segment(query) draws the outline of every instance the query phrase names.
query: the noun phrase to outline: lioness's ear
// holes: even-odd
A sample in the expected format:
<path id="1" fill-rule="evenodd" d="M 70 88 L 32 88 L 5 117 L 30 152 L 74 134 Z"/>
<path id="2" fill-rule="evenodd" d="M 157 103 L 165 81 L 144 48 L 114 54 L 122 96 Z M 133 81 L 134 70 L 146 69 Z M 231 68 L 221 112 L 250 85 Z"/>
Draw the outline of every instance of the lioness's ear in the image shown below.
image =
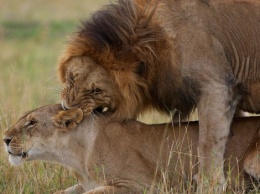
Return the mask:
<path id="1" fill-rule="evenodd" d="M 83 111 L 80 109 L 73 109 L 71 110 L 61 111 L 51 119 L 53 119 L 53 124 L 60 130 L 64 132 L 66 132 L 72 129 L 76 128 L 77 124 L 80 123 L 83 118 Z"/>

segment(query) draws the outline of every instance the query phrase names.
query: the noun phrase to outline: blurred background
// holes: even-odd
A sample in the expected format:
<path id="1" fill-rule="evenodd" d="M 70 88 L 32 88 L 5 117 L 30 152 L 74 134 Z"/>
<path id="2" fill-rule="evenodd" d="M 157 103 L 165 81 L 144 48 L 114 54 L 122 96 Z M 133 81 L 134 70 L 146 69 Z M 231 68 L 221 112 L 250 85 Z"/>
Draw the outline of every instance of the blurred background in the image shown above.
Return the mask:
<path id="1" fill-rule="evenodd" d="M 0 0 L 0 136 L 2 137 L 4 131 L 16 122 L 19 117 L 26 111 L 48 104 L 56 103 L 60 103 L 60 92 L 62 88 L 57 80 L 56 73 L 56 67 L 58 59 L 65 45 L 68 35 L 77 30 L 80 21 L 88 18 L 90 14 L 109 2 L 109 0 L 5 0 Z M 14 167 L 9 164 L 7 155 L 2 142 L 0 146 L 0 194 L 48 194 L 73 185 L 77 182 L 70 174 L 68 170 L 60 166 L 37 161 L 35 162 L 26 163 L 19 167 Z M 154 112 L 143 116 L 139 119 L 147 123 L 160 123 L 170 121 L 170 119 Z M 196 112 L 191 120 L 197 120 Z"/>
<path id="2" fill-rule="evenodd" d="M 89 17 L 90 13 L 108 3 L 108 0 L 54 0 L 0 0 L 0 136 L 2 137 L 3 132 L 9 127 L 25 112 L 31 109 L 48 104 L 59 102 L 59 95 L 61 88 L 56 78 L 56 66 L 58 58 L 66 42 L 66 36 L 75 31 L 80 21 Z M 57 165 L 52 165 L 42 162 L 32 162 L 25 164 L 20 167 L 14 167 L 10 165 L 2 143 L 0 143 L 0 194 L 15 194 L 22 193 L 27 194 L 32 193 L 36 194 L 51 193 L 60 189 L 63 189 L 76 183 L 75 179 L 71 177 L 68 171 Z"/>
<path id="3" fill-rule="evenodd" d="M 58 59 L 65 45 L 68 35 L 77 30 L 80 21 L 88 18 L 90 14 L 110 2 L 107 0 L 39 0 L 0 0 L 0 136 L 2 137 L 4 131 L 9 127 L 13 125 L 24 112 L 47 104 L 60 103 L 60 92 L 62 87 L 58 82 L 56 76 L 56 67 Z M 51 193 L 60 189 L 64 189 L 78 182 L 69 174 L 67 170 L 57 165 L 53 165 L 39 161 L 27 163 L 19 167 L 14 167 L 9 164 L 7 155 L 4 149 L 3 143 L 0 143 L 0 193 L 5 194 L 32 193 L 36 194 Z M 168 118 L 160 116 L 156 113 L 143 116 L 142 120 L 148 123 L 161 122 L 168 121 Z"/>

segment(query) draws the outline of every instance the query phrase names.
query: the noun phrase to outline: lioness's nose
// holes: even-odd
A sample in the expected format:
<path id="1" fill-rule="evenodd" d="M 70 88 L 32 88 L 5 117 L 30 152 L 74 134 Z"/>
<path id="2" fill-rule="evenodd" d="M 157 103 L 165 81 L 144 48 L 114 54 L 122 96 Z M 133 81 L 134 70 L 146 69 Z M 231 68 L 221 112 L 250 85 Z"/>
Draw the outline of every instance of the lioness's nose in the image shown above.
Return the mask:
<path id="1" fill-rule="evenodd" d="M 7 146 L 9 145 L 12 139 L 13 138 L 8 137 L 4 137 L 3 140 Z"/>

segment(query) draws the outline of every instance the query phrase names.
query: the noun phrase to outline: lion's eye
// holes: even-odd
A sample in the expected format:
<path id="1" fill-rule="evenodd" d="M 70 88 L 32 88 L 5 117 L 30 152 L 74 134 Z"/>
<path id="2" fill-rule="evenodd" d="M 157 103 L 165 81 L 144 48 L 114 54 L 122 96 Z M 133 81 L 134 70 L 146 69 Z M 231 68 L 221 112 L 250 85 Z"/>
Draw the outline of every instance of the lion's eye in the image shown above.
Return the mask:
<path id="1" fill-rule="evenodd" d="M 102 92 L 102 90 L 98 88 L 95 88 L 93 91 L 94 94 L 98 94 Z"/>
<path id="2" fill-rule="evenodd" d="M 36 125 L 37 122 L 34 120 L 30 120 L 26 122 L 24 126 L 27 128 L 30 128 Z"/>

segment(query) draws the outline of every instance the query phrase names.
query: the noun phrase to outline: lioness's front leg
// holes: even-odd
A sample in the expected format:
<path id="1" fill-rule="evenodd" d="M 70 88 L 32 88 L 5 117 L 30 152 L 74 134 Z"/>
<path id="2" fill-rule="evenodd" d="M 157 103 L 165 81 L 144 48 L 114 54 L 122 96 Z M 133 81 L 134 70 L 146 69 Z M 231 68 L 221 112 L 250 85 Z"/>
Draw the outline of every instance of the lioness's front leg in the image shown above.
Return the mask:
<path id="1" fill-rule="evenodd" d="M 85 191 L 81 185 L 77 184 L 78 185 L 75 185 L 64 190 L 58 191 L 53 194 L 80 194 L 84 192 Z"/>
<path id="2" fill-rule="evenodd" d="M 255 179 L 259 181 L 260 179 L 260 137 L 258 137 L 255 143 L 255 144 L 248 149 L 246 154 L 245 155 L 243 166 L 244 170 L 251 176 L 255 178 Z M 260 135 L 259 133 L 258 135 Z"/>
<path id="3" fill-rule="evenodd" d="M 208 84 L 203 91 L 198 105 L 199 123 L 200 127 L 199 136 L 199 151 L 198 149 L 200 166 L 199 171 L 199 185 L 198 190 L 204 192 L 199 189 L 211 189 L 213 188 L 218 190 L 212 192 L 222 192 L 225 188 L 225 180 L 223 170 L 224 154 L 226 143 L 229 133 L 230 126 L 232 121 L 235 110 L 240 97 L 239 94 L 239 89 L 235 80 L 227 77 L 223 84 L 217 83 Z M 203 179 L 204 176 L 207 180 Z"/>
<path id="4" fill-rule="evenodd" d="M 113 186 L 101 186 L 99 187 L 98 187 L 89 191 L 84 193 L 85 194 L 121 194 L 132 193 L 136 193 L 139 191 L 133 190 L 130 188 L 128 188 L 120 186 L 121 187 Z"/>

